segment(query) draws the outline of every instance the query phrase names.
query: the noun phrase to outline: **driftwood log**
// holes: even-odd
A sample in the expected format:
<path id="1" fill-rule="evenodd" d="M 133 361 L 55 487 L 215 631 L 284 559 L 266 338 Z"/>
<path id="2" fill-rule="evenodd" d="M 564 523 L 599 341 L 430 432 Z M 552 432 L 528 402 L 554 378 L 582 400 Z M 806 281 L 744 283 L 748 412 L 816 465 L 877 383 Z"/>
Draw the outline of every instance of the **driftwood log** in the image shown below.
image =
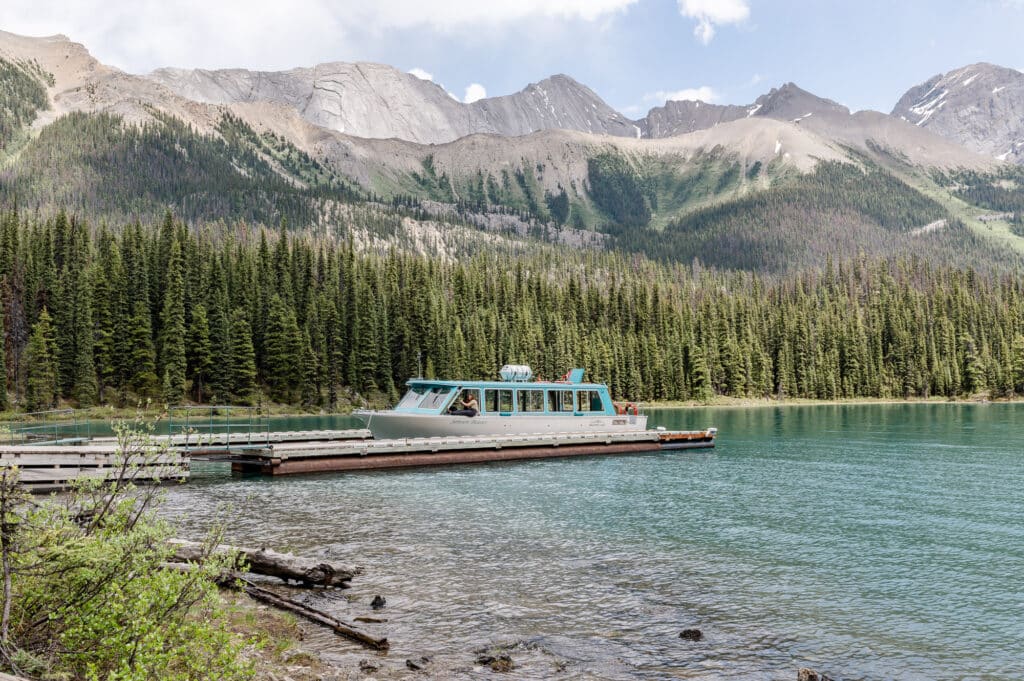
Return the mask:
<path id="1" fill-rule="evenodd" d="M 388 650 L 389 644 L 387 638 L 380 638 L 374 637 L 332 616 L 269 590 L 256 585 L 243 577 L 238 578 L 243 582 L 245 592 L 251 597 L 280 609 L 290 612 L 327 627 L 339 634 L 373 649 L 384 651 Z"/>
<path id="2" fill-rule="evenodd" d="M 361 569 L 315 559 L 301 557 L 290 554 L 277 552 L 263 548 L 258 549 L 220 545 L 213 549 L 213 554 L 237 553 L 240 560 L 247 564 L 249 573 L 280 578 L 287 583 L 289 580 L 301 583 L 305 586 L 348 587 L 348 583 Z M 173 561 L 179 563 L 201 562 L 207 554 L 207 547 L 200 543 L 171 538 L 170 543 L 174 548 Z"/>

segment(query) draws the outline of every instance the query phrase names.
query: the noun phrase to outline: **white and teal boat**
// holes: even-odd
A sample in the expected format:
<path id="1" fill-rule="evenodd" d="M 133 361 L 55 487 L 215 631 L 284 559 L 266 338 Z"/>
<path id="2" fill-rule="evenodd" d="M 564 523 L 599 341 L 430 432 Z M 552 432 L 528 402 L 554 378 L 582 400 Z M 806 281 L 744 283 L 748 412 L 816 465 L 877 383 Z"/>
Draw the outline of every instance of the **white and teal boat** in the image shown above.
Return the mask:
<path id="1" fill-rule="evenodd" d="M 353 414 L 361 419 L 376 439 L 460 436 L 481 436 L 571 433 L 622 432 L 646 429 L 647 416 L 641 414 L 634 403 L 613 403 L 606 384 L 584 383 L 584 369 L 574 368 L 557 381 L 534 380 L 530 367 L 518 365 L 506 365 L 500 371 L 501 381 L 460 381 L 417 378 L 407 381 L 408 391 L 392 410 L 359 410 Z M 480 409 L 473 415 L 467 415 L 461 406 L 474 397 Z"/>

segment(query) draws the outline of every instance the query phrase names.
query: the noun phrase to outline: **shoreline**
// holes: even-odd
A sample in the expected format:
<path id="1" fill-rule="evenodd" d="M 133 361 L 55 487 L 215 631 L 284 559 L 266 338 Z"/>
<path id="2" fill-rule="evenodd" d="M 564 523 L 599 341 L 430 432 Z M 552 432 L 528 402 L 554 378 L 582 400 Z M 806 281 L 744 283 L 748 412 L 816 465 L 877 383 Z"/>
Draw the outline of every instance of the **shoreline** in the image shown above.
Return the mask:
<path id="1" fill-rule="evenodd" d="M 995 398 L 980 396 L 954 398 L 940 397 L 885 398 L 863 397 L 832 399 L 800 398 L 771 398 L 715 396 L 709 401 L 698 400 L 637 402 L 642 410 L 717 408 L 750 408 L 812 406 L 853 406 L 862 405 L 949 404 L 974 405 L 1024 403 L 1024 394 L 1015 396 Z M 100 421 L 122 420 L 126 421 L 141 420 L 147 422 L 162 421 L 170 415 L 166 408 L 133 408 L 106 406 L 99 406 L 79 410 L 71 408 L 74 414 L 54 414 L 53 418 L 38 419 L 43 422 Z M 262 406 L 262 412 L 254 415 L 259 418 L 297 418 L 350 417 L 353 411 L 292 411 L 285 405 Z M 26 420 L 26 413 L 14 411 L 0 412 L 0 423 Z M 212 405 L 182 405 L 174 409 L 194 408 L 199 411 L 207 409 Z M 244 405 L 229 405 L 234 409 L 239 409 L 239 418 L 248 407 Z M 227 415 L 217 415 L 214 419 L 225 419 Z"/>
<path id="2" fill-rule="evenodd" d="M 639 403 L 644 410 L 667 409 L 716 408 L 749 408 L 811 406 L 901 405 L 910 404 L 952 404 L 971 405 L 1024 403 L 1024 396 L 993 398 L 979 396 L 958 398 L 937 397 L 921 398 L 882 398 L 866 397 L 844 398 L 832 400 L 809 398 L 737 398 L 725 396 L 717 396 L 708 401 L 660 401 Z"/>

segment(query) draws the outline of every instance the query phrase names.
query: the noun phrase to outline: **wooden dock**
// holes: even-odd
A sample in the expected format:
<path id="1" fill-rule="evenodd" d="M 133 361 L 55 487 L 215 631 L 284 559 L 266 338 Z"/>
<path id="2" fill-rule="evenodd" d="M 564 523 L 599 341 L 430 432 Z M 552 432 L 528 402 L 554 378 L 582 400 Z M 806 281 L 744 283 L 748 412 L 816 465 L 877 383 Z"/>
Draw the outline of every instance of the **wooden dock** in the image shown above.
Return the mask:
<path id="1" fill-rule="evenodd" d="M 310 473 L 491 462 L 561 457 L 624 454 L 715 447 L 716 428 L 697 431 L 654 430 L 598 433 L 570 433 L 373 440 L 367 430 L 276 432 L 252 437 L 248 434 L 178 435 L 151 438 L 154 443 L 168 445 L 162 452 L 138 461 L 136 479 L 156 481 L 188 480 L 192 460 L 228 461 L 236 473 L 274 476 Z M 0 445 L 0 466 L 19 466 L 22 483 L 32 491 L 48 491 L 64 488 L 82 477 L 109 477 L 119 471 L 122 461 L 115 438 L 97 438 L 85 444 Z"/>
<path id="2" fill-rule="evenodd" d="M 712 447 L 718 430 L 712 428 L 700 431 L 676 431 L 650 430 L 613 433 L 573 433 L 471 437 L 415 438 L 353 442 L 282 443 L 266 449 L 254 450 L 230 459 L 234 472 L 275 476 L 307 473 L 475 463 L 561 457 L 635 453 Z"/>
<path id="3" fill-rule="evenodd" d="M 232 445 L 260 446 L 288 442 L 338 441 L 349 440 L 363 440 L 372 438 L 371 431 L 364 429 L 349 429 L 347 430 L 318 430 L 296 431 L 212 433 L 205 432 L 183 433 L 171 435 L 153 435 L 150 439 L 156 444 L 168 443 L 171 447 L 186 448 L 199 448 Z M 91 440 L 92 444 L 116 444 L 117 437 L 98 437 Z"/>
<path id="4" fill-rule="evenodd" d="M 108 478 L 121 473 L 125 459 L 119 453 L 116 442 L 111 444 L 28 445 L 0 446 L 0 466 L 18 466 L 20 474 L 20 481 L 25 488 L 33 492 L 46 492 L 68 488 L 75 481 L 84 478 Z M 189 459 L 179 451 L 170 449 L 150 456 L 133 458 L 129 475 L 136 481 L 166 482 L 187 480 L 190 474 Z"/>

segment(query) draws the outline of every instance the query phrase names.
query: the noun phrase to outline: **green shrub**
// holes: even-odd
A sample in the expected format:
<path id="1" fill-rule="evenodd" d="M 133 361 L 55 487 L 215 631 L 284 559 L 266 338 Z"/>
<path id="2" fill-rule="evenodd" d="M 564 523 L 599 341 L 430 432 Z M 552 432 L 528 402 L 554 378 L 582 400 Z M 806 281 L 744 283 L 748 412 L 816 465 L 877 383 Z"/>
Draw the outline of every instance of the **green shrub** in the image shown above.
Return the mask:
<path id="1" fill-rule="evenodd" d="M 123 429 L 118 433 L 123 457 L 113 481 L 83 483 L 72 494 L 36 503 L 17 487 L 17 468 L 0 469 L 0 511 L 3 515 L 0 550 L 5 581 L 3 618 L 0 622 L 0 657 L 8 671 L 40 677 L 116 681 L 225 679 L 236 680 L 253 678 L 252 666 L 238 657 L 245 642 L 228 630 L 227 613 L 217 592 L 216 579 L 225 571 L 232 557 L 212 557 L 186 571 L 170 566 L 172 526 L 155 515 L 161 496 L 156 486 L 135 486 L 146 470 L 139 465 L 143 460 L 165 453 L 151 445 L 147 436 Z"/>

